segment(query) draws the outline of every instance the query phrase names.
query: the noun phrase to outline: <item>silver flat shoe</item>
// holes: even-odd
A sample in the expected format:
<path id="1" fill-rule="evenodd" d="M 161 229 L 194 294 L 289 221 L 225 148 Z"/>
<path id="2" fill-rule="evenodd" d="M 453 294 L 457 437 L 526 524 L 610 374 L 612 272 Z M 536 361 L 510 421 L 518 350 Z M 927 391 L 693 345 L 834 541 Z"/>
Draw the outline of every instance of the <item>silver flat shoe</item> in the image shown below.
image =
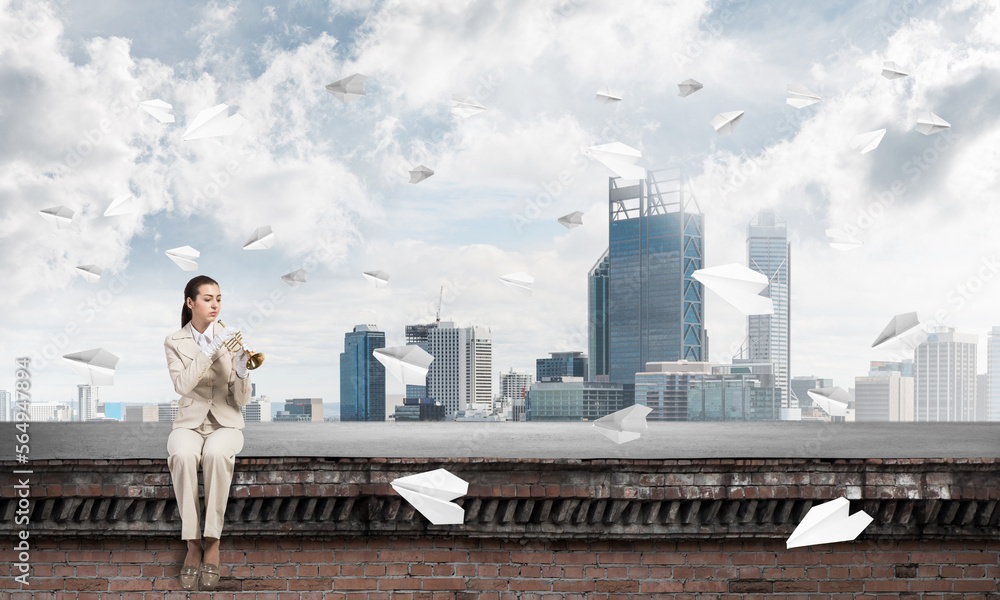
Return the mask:
<path id="1" fill-rule="evenodd" d="M 180 584 L 182 589 L 188 591 L 195 590 L 198 580 L 200 566 L 189 566 L 181 566 L 179 577 Z"/>
<path id="2" fill-rule="evenodd" d="M 201 589 L 206 590 L 213 590 L 216 586 L 220 578 L 220 566 L 208 563 L 202 563 L 201 568 L 201 573 L 200 577 Z"/>

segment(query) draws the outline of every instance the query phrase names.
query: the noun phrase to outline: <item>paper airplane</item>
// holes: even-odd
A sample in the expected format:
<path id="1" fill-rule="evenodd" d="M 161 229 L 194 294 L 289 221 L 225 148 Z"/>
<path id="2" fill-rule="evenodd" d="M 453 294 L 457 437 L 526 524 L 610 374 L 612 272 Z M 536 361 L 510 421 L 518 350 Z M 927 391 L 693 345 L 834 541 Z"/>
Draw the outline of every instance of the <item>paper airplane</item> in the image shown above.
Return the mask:
<path id="1" fill-rule="evenodd" d="M 615 412 L 595 420 L 592 424 L 599 432 L 618 444 L 625 443 L 637 439 L 648 429 L 646 417 L 653 410 L 645 405 L 635 405 Z"/>
<path id="2" fill-rule="evenodd" d="M 605 86 L 597 90 L 596 96 L 596 100 L 602 104 L 606 104 L 614 102 L 618 102 L 622 100 L 621 92 L 613 91 L 607 86 Z"/>
<path id="3" fill-rule="evenodd" d="M 815 404 L 819 406 L 831 416 L 846 416 L 849 400 L 849 393 L 839 387 L 835 386 L 833 387 L 820 388 L 808 390 L 808 394 Z"/>
<path id="4" fill-rule="evenodd" d="M 867 527 L 873 521 L 873 517 L 861 510 L 849 516 L 849 499 L 841 497 L 812 507 L 786 541 L 786 549 L 806 546 L 855 540 Z"/>
<path id="5" fill-rule="evenodd" d="M 220 104 L 200 112 L 182 136 L 185 141 L 224 136 L 234 133 L 247 119 L 238 114 L 227 117 L 228 105 Z"/>
<path id="6" fill-rule="evenodd" d="M 364 277 L 375 284 L 376 288 L 383 288 L 387 286 L 389 278 L 389 274 L 387 272 L 380 270 L 363 272 Z"/>
<path id="7" fill-rule="evenodd" d="M 40 215 L 51 223 L 55 224 L 58 229 L 67 229 L 73 226 L 72 220 L 74 211 L 64 206 L 58 206 L 39 210 Z"/>
<path id="8" fill-rule="evenodd" d="M 307 272 L 303 269 L 300 269 L 281 276 L 281 280 L 292 287 L 296 287 L 301 284 L 306 282 L 306 276 Z"/>
<path id="9" fill-rule="evenodd" d="M 853 250 L 862 246 L 864 243 L 841 229 L 826 229 L 825 232 L 829 239 L 829 245 L 834 248 L 843 251 Z"/>
<path id="10" fill-rule="evenodd" d="M 62 357 L 72 369 L 82 376 L 93 386 L 105 386 L 114 384 L 113 378 L 118 357 L 101 348 L 69 354 Z"/>
<path id="11" fill-rule="evenodd" d="M 464 508 L 449 501 L 466 494 L 468 490 L 468 483 L 444 469 L 435 470 L 392 480 L 391 485 L 396 492 L 404 498 L 422 515 L 435 525 L 452 524 L 462 524 L 464 520 Z"/>
<path id="12" fill-rule="evenodd" d="M 434 357 L 417 345 L 408 345 L 395 347 L 373 349 L 373 355 L 386 369 L 390 373 L 405 385 L 425 385 L 428 371 Z"/>
<path id="13" fill-rule="evenodd" d="M 587 148 L 586 152 L 620 177 L 627 179 L 644 179 L 646 175 L 646 169 L 635 165 L 641 157 L 641 152 L 620 142 L 613 142 Z"/>
<path id="14" fill-rule="evenodd" d="M 583 224 L 582 217 L 584 213 L 580 211 L 577 211 L 563 216 L 557 219 L 558 222 L 569 229 L 577 227 Z"/>
<path id="15" fill-rule="evenodd" d="M 773 304 L 770 298 L 758 294 L 768 286 L 768 278 L 761 273 L 735 263 L 693 271 L 692 276 L 727 302 L 745 315 L 752 315 L 773 314 Z"/>
<path id="16" fill-rule="evenodd" d="M 161 123 L 171 123 L 175 122 L 175 116 L 169 113 L 173 106 L 159 99 L 144 101 L 138 103 L 141 108 L 150 114 Z"/>
<path id="17" fill-rule="evenodd" d="M 744 111 L 734 111 L 717 114 L 712 120 L 711 124 L 720 137 L 731 134 L 736 126 L 744 115 Z"/>
<path id="18" fill-rule="evenodd" d="M 877 148 L 886 132 L 886 129 L 880 129 L 855 136 L 850 144 L 851 148 L 856 149 L 860 149 L 860 153 L 864 154 Z"/>
<path id="19" fill-rule="evenodd" d="M 890 80 L 901 78 L 908 76 L 908 73 L 902 69 L 899 65 L 892 61 L 884 61 L 883 65 L 883 69 L 881 73 L 882 76 Z"/>
<path id="20" fill-rule="evenodd" d="M 916 130 L 925 135 L 929 135 L 950 128 L 951 124 L 929 110 L 918 114 L 917 121 Z"/>
<path id="21" fill-rule="evenodd" d="M 467 118 L 479 114 L 487 109 L 477 101 L 475 97 L 459 94 L 452 94 L 452 106 L 449 112 L 460 118 Z"/>
<path id="22" fill-rule="evenodd" d="M 901 336 L 918 325 L 919 325 L 918 317 L 916 312 L 909 312 L 911 313 L 900 314 L 893 317 L 893 318 L 874 341 L 871 347 L 873 348 L 890 340 Z"/>
<path id="23" fill-rule="evenodd" d="M 91 283 L 96 283 L 99 281 L 102 271 L 101 269 L 94 265 L 82 265 L 76 267 L 77 272 L 86 280 Z"/>
<path id="24" fill-rule="evenodd" d="M 788 84 L 787 87 L 788 98 L 786 100 L 787 104 L 797 108 L 802 108 L 820 102 L 820 97 L 805 87 L 799 84 Z"/>
<path id="25" fill-rule="evenodd" d="M 193 271 L 197 269 L 197 264 L 196 259 L 200 256 L 200 252 L 189 246 L 184 246 L 165 251 L 167 256 L 184 271 Z"/>
<path id="26" fill-rule="evenodd" d="M 534 282 L 534 278 L 526 273 L 520 272 L 515 272 L 500 277 L 501 282 L 502 282 L 510 288 L 515 290 L 523 294 L 528 295 L 532 294 L 532 286 Z"/>
<path id="27" fill-rule="evenodd" d="M 694 79 L 688 79 L 678 84 L 679 90 L 678 96 L 682 97 L 686 97 L 694 93 L 703 88 L 703 85 Z"/>
<path id="28" fill-rule="evenodd" d="M 361 74 L 355 74 L 348 77 L 327 85 L 325 89 L 335 97 L 346 103 L 346 102 L 357 99 L 366 94 L 364 87 L 364 82 L 367 77 Z"/>
<path id="29" fill-rule="evenodd" d="M 106 217 L 130 214 L 134 211 L 133 195 L 124 195 L 115 198 L 103 214 Z"/>
<path id="30" fill-rule="evenodd" d="M 255 229 L 254 233 L 250 236 L 243 247 L 244 250 L 261 250 L 271 248 L 277 241 L 272 229 L 268 224 Z"/>
<path id="31" fill-rule="evenodd" d="M 434 175 L 434 171 L 424 165 L 420 165 L 409 171 L 410 179 L 409 183 L 413 184 L 418 183 Z"/>

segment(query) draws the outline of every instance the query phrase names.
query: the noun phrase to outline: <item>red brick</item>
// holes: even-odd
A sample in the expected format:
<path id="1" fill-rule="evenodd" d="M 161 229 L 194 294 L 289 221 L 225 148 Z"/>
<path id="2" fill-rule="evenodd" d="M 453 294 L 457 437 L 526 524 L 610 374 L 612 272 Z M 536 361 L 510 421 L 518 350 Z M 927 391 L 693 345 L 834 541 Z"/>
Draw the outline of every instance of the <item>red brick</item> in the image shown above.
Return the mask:
<path id="1" fill-rule="evenodd" d="M 375 590 L 379 580 L 360 578 L 339 578 L 333 580 L 333 588 L 336 590 L 347 590 L 351 589 L 362 590 Z"/>
<path id="2" fill-rule="evenodd" d="M 991 592 L 1000 591 L 1000 588 L 997 582 L 992 580 L 975 580 L 968 579 L 954 582 L 953 588 L 955 592 L 967 592 L 976 591 Z"/>
<path id="3" fill-rule="evenodd" d="M 332 589 L 332 582 L 328 579 L 318 579 L 300 578 L 296 577 L 288 580 L 288 590 L 327 590 Z"/>
<path id="4" fill-rule="evenodd" d="M 606 593 L 633 593 L 639 591 L 639 582 L 630 580 L 596 580 L 596 591 Z"/>

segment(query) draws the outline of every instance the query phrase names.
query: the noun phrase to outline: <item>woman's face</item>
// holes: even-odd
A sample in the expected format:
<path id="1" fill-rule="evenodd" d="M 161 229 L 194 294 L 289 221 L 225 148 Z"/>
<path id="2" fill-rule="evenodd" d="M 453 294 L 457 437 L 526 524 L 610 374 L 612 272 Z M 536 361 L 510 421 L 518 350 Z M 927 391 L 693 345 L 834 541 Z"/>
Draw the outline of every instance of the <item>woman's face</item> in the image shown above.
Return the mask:
<path id="1" fill-rule="evenodd" d="M 221 293 L 219 287 L 214 284 L 203 284 L 199 286 L 197 297 L 193 301 L 190 297 L 186 299 L 187 306 L 192 309 L 192 320 L 199 323 L 211 323 L 216 319 L 221 309 Z"/>

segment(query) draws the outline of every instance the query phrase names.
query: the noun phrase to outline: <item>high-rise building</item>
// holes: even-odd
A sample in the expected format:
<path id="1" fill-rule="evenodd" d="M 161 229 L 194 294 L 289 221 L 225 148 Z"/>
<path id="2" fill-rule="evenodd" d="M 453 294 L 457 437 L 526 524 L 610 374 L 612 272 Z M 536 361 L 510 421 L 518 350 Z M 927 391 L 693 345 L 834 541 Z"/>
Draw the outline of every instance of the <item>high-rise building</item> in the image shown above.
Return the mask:
<path id="1" fill-rule="evenodd" d="M 872 361 L 868 377 L 855 377 L 855 421 L 906 422 L 914 421 L 914 377 L 902 374 L 906 372 L 912 373 L 912 361 L 895 362 Z"/>
<path id="2" fill-rule="evenodd" d="M 771 298 L 773 305 L 773 315 L 748 315 L 748 340 L 749 360 L 757 362 L 769 362 L 774 364 L 775 385 L 781 392 L 781 407 L 790 408 L 789 370 L 790 350 L 790 245 L 787 240 L 787 225 L 773 210 L 761 210 L 747 227 L 747 254 L 748 268 L 764 275 L 768 280 L 768 286 L 760 295 Z"/>
<path id="3" fill-rule="evenodd" d="M 429 331 L 437 326 L 437 322 L 428 324 L 407 325 L 405 329 L 406 345 L 417 345 L 426 352 L 428 349 Z M 423 398 L 427 397 L 427 393 L 426 378 L 425 379 L 425 385 L 406 384 L 404 398 Z"/>
<path id="4" fill-rule="evenodd" d="M 248 404 L 241 408 L 245 422 L 272 422 L 272 413 L 270 400 L 266 395 L 261 397 L 253 396 Z"/>
<path id="5" fill-rule="evenodd" d="M 683 173 L 678 168 L 667 171 L 648 171 L 646 179 L 626 181 L 617 177 L 609 179 L 609 244 L 608 259 L 609 299 L 607 312 L 609 325 L 609 378 L 611 382 L 633 384 L 637 373 L 643 371 L 647 362 L 688 360 L 704 361 L 706 343 L 704 327 L 703 287 L 692 275 L 704 266 L 703 218 Z"/>
<path id="6" fill-rule="evenodd" d="M 531 385 L 536 381 L 534 374 L 527 370 L 516 370 L 512 368 L 507 372 L 500 372 L 500 397 L 503 402 L 512 401 L 516 399 L 523 399 Z"/>
<path id="7" fill-rule="evenodd" d="M 179 404 L 178 400 L 174 400 L 167 403 L 162 403 L 158 404 L 158 422 L 173 422 L 176 418 L 179 408 Z"/>
<path id="8" fill-rule="evenodd" d="M 385 421 L 385 368 L 373 355 L 374 349 L 385 348 L 385 334 L 372 324 L 355 325 L 352 332 L 345 333 L 345 350 L 340 356 L 340 421 Z"/>
<path id="9" fill-rule="evenodd" d="M 916 347 L 914 363 L 915 387 L 915 421 L 974 421 L 986 417 L 976 413 L 976 385 L 978 336 L 971 334 L 956 333 L 953 327 L 937 327 L 925 341 Z"/>
<path id="10" fill-rule="evenodd" d="M 599 376 L 607 376 L 609 372 L 608 360 L 609 356 L 609 325 L 607 312 L 609 301 L 609 250 L 605 250 L 602 256 L 592 268 L 588 275 L 588 342 L 590 378 L 595 379 Z"/>
<path id="11" fill-rule="evenodd" d="M 647 416 L 648 421 L 776 421 L 780 419 L 779 392 L 773 385 L 773 364 L 743 362 L 739 364 L 714 365 L 707 362 L 666 361 L 648 363 L 644 372 L 636 374 L 635 393 L 635 404 L 644 405 L 652 410 Z"/>
<path id="12" fill-rule="evenodd" d="M 427 395 L 444 405 L 448 418 L 453 417 L 457 412 L 466 410 L 466 405 L 477 407 L 492 407 L 492 333 L 488 328 L 473 326 L 458 329 L 453 322 L 441 322 L 428 332 L 428 351 L 434 358 L 429 367 L 427 379 Z"/>
<path id="13" fill-rule="evenodd" d="M 588 357 L 580 351 L 571 351 L 569 352 L 550 352 L 550 358 L 542 358 L 536 359 L 536 380 L 541 381 L 547 377 L 560 377 L 567 376 L 588 379 Z"/>
<path id="14" fill-rule="evenodd" d="M 322 398 L 297 398 L 286 400 L 284 410 L 278 411 L 272 420 L 280 422 L 282 421 L 303 422 L 324 422 L 324 415 Z"/>
<path id="15" fill-rule="evenodd" d="M 0 421 L 4 422 L 13 421 L 13 397 L 11 393 L 5 390 L 0 390 Z"/>
<path id="16" fill-rule="evenodd" d="M 99 400 L 99 394 L 98 387 L 87 384 L 78 384 L 77 407 L 77 415 L 79 421 L 86 421 L 99 417 L 97 408 Z"/>
<path id="17" fill-rule="evenodd" d="M 67 422 L 72 420 L 72 408 L 69 402 L 49 402 L 31 401 L 26 407 L 29 420 L 33 422 L 54 421 L 62 421 Z"/>
<path id="18" fill-rule="evenodd" d="M 987 336 L 987 366 L 986 419 L 990 421 L 1000 421 L 1000 326 L 994 326 Z"/>
<path id="19" fill-rule="evenodd" d="M 632 395 L 631 384 L 622 384 L 586 381 L 581 377 L 549 377 L 547 380 L 533 383 L 526 399 L 526 420 L 531 421 L 592 421 L 628 407 Z"/>

